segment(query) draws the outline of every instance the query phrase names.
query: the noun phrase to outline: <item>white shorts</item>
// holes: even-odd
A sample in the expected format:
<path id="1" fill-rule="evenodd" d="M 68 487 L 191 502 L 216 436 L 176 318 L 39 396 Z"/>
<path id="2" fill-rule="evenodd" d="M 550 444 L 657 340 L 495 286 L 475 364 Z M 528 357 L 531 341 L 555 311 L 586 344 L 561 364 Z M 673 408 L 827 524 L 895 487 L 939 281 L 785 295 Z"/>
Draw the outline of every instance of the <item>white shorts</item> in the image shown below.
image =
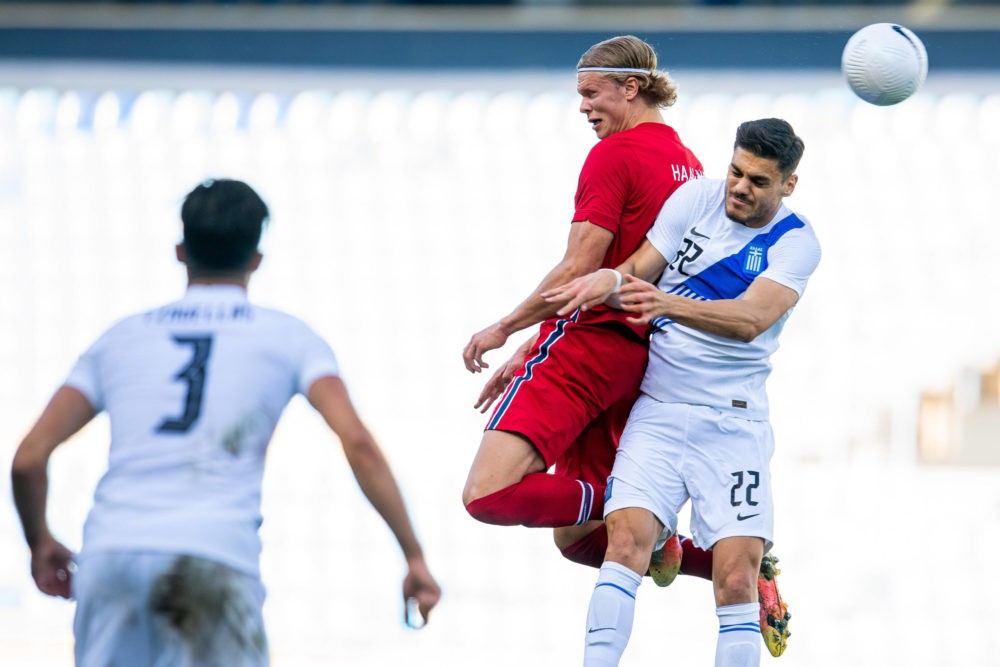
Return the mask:
<path id="1" fill-rule="evenodd" d="M 672 532 L 677 532 L 678 512 L 687 500 L 691 500 L 691 528 L 693 541 L 700 548 L 709 549 L 722 538 L 742 536 L 761 537 L 765 542 L 765 552 L 771 548 L 773 535 L 773 504 L 769 462 L 774 449 L 773 434 L 769 422 L 742 419 L 711 407 L 659 402 L 643 393 L 634 406 L 622 436 L 605 496 L 605 516 L 618 509 L 637 507 L 649 510 Z"/>
<path id="2" fill-rule="evenodd" d="M 102 552 L 83 555 L 73 576 L 73 592 L 77 605 L 74 623 L 76 666 L 81 667 L 116 665 L 143 665 L 154 667 L 267 667 L 269 660 L 262 616 L 264 590 L 259 578 L 202 558 L 172 554 L 137 552 Z"/>

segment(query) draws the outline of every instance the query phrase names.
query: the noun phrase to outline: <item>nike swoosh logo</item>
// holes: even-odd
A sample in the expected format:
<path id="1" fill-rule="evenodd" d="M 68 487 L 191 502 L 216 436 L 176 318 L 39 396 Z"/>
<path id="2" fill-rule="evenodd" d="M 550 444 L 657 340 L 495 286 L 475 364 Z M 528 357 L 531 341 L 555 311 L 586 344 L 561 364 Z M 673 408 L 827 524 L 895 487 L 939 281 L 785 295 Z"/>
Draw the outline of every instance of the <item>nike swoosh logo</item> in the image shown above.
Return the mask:
<path id="1" fill-rule="evenodd" d="M 600 628 L 588 628 L 587 632 L 590 633 L 607 630 L 613 630 L 616 628 L 610 627 L 604 627 Z"/>
<path id="2" fill-rule="evenodd" d="M 696 230 L 696 227 L 692 227 L 691 231 L 691 235 L 706 239 L 707 239 L 711 238 L 709 236 L 701 233 Z"/>
<path id="3" fill-rule="evenodd" d="M 737 520 L 740 521 L 746 520 L 760 515 L 760 513 L 756 513 L 743 516 L 745 515 L 739 514 L 737 516 Z"/>

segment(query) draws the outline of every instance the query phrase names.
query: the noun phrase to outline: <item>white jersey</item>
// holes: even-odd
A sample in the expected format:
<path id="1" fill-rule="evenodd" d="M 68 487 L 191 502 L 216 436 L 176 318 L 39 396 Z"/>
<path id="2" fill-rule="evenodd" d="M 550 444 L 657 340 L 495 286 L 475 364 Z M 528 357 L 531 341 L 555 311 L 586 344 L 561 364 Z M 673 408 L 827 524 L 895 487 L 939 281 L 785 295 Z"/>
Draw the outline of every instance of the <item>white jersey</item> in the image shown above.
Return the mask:
<path id="1" fill-rule="evenodd" d="M 669 263 L 658 283 L 660 290 L 692 299 L 739 299 L 756 277 L 764 277 L 794 290 L 801 298 L 808 279 L 820 260 L 820 245 L 809 222 L 782 205 L 772 220 L 763 228 L 749 228 L 728 218 L 725 212 L 725 180 L 699 179 L 683 184 L 667 201 L 646 237 Z M 658 329 L 651 337 L 649 361 L 641 390 L 659 401 L 711 406 L 752 420 L 767 419 L 768 409 L 765 382 L 771 370 L 769 358 L 778 346 L 778 337 L 789 313 L 785 313 L 775 324 L 748 343 L 707 333 L 660 317 L 651 322 Z"/>
<path id="2" fill-rule="evenodd" d="M 258 573 L 261 486 L 266 448 L 281 413 L 296 392 L 305 394 L 318 378 L 339 373 L 333 350 L 303 322 L 289 315 L 250 304 L 242 287 L 228 285 L 210 286 L 190 286 L 181 300 L 125 319 L 110 328 L 82 355 L 65 383 L 83 392 L 96 410 L 109 412 L 111 431 L 109 465 L 96 490 L 94 505 L 85 525 L 83 553 L 125 549 L 203 556 L 248 573 Z"/>

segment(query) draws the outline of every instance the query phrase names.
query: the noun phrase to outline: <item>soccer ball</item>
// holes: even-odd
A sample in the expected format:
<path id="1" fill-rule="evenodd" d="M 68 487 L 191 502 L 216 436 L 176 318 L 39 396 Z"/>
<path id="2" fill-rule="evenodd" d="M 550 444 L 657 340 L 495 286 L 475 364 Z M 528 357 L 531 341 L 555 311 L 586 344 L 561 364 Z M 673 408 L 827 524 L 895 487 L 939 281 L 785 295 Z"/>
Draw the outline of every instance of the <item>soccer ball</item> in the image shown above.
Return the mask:
<path id="1" fill-rule="evenodd" d="M 927 76 L 928 60 L 924 45 L 913 32 L 902 26 L 889 23 L 877 23 L 866 26 L 852 35 L 846 44 L 842 56 L 842 70 L 849 86 L 864 101 L 880 106 L 894 105 L 906 99 L 919 89 Z"/>

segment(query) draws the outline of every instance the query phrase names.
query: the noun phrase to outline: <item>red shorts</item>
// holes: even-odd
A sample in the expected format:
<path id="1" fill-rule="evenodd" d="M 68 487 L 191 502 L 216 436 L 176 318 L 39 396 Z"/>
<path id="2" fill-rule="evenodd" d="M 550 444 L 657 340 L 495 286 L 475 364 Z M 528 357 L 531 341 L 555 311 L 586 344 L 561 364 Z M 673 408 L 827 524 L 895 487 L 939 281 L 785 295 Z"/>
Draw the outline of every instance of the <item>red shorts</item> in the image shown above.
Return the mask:
<path id="1" fill-rule="evenodd" d="M 547 466 L 554 466 L 557 474 L 603 485 L 611 469 L 619 438 L 638 392 L 647 361 L 647 343 L 630 332 L 618 326 L 579 324 L 572 318 L 543 321 L 536 344 L 500 400 L 486 429 L 517 433 L 528 439 L 542 455 Z"/>

